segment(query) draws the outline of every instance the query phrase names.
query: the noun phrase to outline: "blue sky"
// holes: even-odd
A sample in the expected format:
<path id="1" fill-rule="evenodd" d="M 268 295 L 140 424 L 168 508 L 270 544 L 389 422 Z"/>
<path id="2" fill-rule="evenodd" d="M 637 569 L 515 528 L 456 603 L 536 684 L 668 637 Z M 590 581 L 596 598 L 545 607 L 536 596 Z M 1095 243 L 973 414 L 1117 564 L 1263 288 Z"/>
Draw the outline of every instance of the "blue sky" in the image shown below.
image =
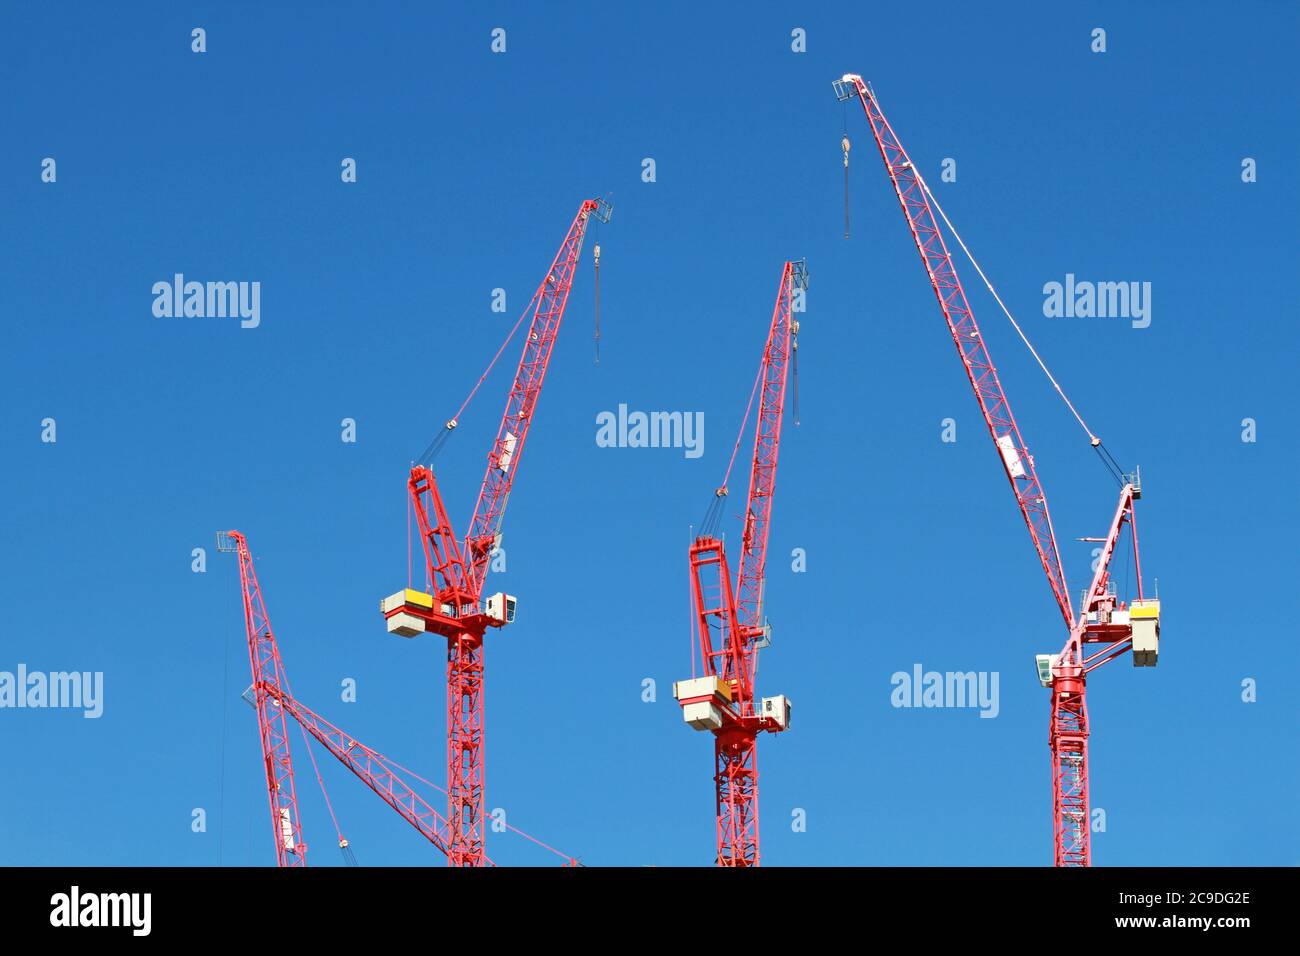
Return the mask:
<path id="1" fill-rule="evenodd" d="M 0 669 L 104 671 L 106 712 L 0 710 L 10 781 L 0 791 L 0 862 L 11 864 L 269 864 L 273 859 L 252 711 L 238 697 L 249 682 L 234 561 L 212 549 L 216 529 L 246 531 L 297 696 L 357 736 L 435 781 L 444 772 L 442 649 L 385 635 L 376 601 L 405 583 L 405 467 L 470 388 L 541 276 L 582 198 L 610 195 L 615 219 L 602 228 L 602 364 L 592 363 L 592 274 L 585 256 L 505 523 L 508 570 L 494 581 L 519 597 L 519 620 L 488 645 L 488 801 L 514 824 L 595 865 L 701 865 L 712 858 L 711 741 L 682 724 L 669 685 L 690 673 L 686 543 L 724 469 L 751 384 L 784 259 L 807 257 L 811 283 L 799 350 L 802 425 L 784 433 L 766 601 L 776 638 L 760 667 L 760 690 L 794 699 L 793 731 L 761 742 L 763 854 L 769 865 L 1050 863 L 1047 701 L 1031 665 L 1065 636 L 861 113 L 836 103 L 829 83 L 846 71 L 863 73 L 950 215 L 1084 415 L 1125 465 L 1143 466 L 1142 562 L 1165 602 L 1160 666 L 1108 665 L 1090 681 L 1093 804 L 1108 813 L 1093 849 L 1096 864 L 1296 864 L 1294 726 L 1296 473 L 1294 275 L 1294 5 L 938 5 L 921 29 L 911 8 L 659 5 L 376 5 L 150 4 L 17 9 L 0 37 L 3 235 L 0 442 L 3 446 Z M 1072 588 L 1086 584 L 1090 547 L 1073 539 L 1105 532 L 1116 494 L 1085 440 L 973 275 L 957 263 L 1047 490 Z M 331 796 L 362 864 L 440 864 L 439 856 L 332 760 L 320 757 Z M 513 344 L 439 461 L 439 482 L 463 533 L 517 352 Z M 151 285 L 178 272 L 195 279 L 260 281 L 262 324 L 152 317 Z M 890 707 L 891 674 L 924 668 L 1000 673 L 1000 715 Z M 704 413 L 706 452 L 596 447 L 595 415 L 619 407 Z M 1043 286 L 1065 277 L 1152 283 L 1152 323 L 1042 316 Z M 339 862 L 323 803 L 296 735 L 300 796 L 314 864 Z M 491 835 L 488 852 L 503 865 L 554 861 L 514 835 Z M 843 240 L 839 139 L 847 119 L 851 153 L 852 239 Z M 191 572 L 192 548 L 209 549 L 207 573 Z M 507 29 L 507 52 L 489 52 L 492 28 Z M 342 158 L 357 159 L 358 182 L 340 182 Z M 57 159 L 57 183 L 40 182 L 42 158 Z M 1107 52 L 1090 53 L 1092 28 L 1107 29 Z M 194 26 L 207 29 L 207 53 L 190 52 Z M 957 182 L 939 183 L 942 159 L 956 159 Z M 339 701 L 342 679 L 356 679 L 358 702 Z M 489 310 L 495 287 L 507 289 L 508 313 Z M 190 832 L 194 807 L 208 812 L 207 833 Z M 790 572 L 792 549 L 807 550 L 807 572 Z M 339 440 L 344 417 L 357 421 L 357 443 Z M 1257 160 L 1258 182 L 1241 182 L 1243 158 Z M 791 52 L 792 29 L 806 29 L 807 53 Z M 40 441 L 44 418 L 57 420 L 57 443 Z"/>

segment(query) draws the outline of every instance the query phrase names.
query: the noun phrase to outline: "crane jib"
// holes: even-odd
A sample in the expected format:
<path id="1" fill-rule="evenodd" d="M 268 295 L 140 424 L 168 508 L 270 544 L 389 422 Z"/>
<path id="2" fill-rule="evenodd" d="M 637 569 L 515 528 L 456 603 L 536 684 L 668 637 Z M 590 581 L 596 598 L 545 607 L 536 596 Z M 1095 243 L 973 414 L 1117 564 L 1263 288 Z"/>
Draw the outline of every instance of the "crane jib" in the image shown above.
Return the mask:
<path id="1" fill-rule="evenodd" d="M 767 546 L 772 512 L 788 373 L 796 344 L 793 315 L 795 291 L 807 289 L 807 270 L 803 260 L 785 262 L 760 371 L 760 398 L 739 571 L 736 587 L 737 623 L 751 632 L 762 630 L 763 622 L 762 598 Z"/>
<path id="2" fill-rule="evenodd" d="M 849 75 L 833 84 L 839 99 L 859 98 L 916 246 L 953 339 L 1067 630 L 1074 626 L 1074 614 L 1045 495 L 1031 455 L 1027 449 L 932 210 L 924 183 L 880 108 L 873 92 L 860 77 Z"/>
<path id="3" fill-rule="evenodd" d="M 465 550 L 470 558 L 465 589 L 474 595 L 480 591 L 488 568 L 492 546 L 500 533 L 506 505 L 544 382 L 572 286 L 587 229 L 593 216 L 604 223 L 609 220 L 611 208 L 606 201 L 595 199 L 582 204 L 538 290 L 532 319 L 524 343 L 523 350 L 495 441 L 489 453 L 486 471 L 465 541 Z"/>

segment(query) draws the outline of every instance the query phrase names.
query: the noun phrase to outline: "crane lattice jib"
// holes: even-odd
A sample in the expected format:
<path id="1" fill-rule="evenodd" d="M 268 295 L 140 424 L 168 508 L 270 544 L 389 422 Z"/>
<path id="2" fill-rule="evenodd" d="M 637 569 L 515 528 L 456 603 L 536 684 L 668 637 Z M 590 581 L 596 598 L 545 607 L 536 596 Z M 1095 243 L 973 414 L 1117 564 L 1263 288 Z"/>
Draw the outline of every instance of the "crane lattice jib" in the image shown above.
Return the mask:
<path id="1" fill-rule="evenodd" d="M 218 539 L 218 549 L 236 551 L 238 556 L 245 623 L 253 682 L 253 703 L 256 710 L 277 856 L 277 865 L 287 867 L 306 866 L 306 846 L 303 839 L 284 709 L 278 705 L 286 683 L 283 666 L 271 628 L 245 536 L 235 530 Z"/>
<path id="2" fill-rule="evenodd" d="M 932 211 L 920 177 L 868 86 L 858 76 L 847 76 L 835 84 L 839 98 L 859 97 L 915 242 L 949 328 L 1067 629 L 1074 627 L 1072 607 L 1045 496 L 1033 460 L 1026 447 Z"/>
<path id="3" fill-rule="evenodd" d="M 583 202 L 547 274 L 534 297 L 536 304 L 522 354 L 495 442 L 489 454 L 486 472 L 467 535 L 465 550 L 469 566 L 467 588 L 476 597 L 480 592 L 537 402 L 540 395 L 575 273 L 587 227 L 593 214 L 602 221 L 608 221 L 610 208 L 604 200 L 594 199 Z"/>
<path id="4" fill-rule="evenodd" d="M 762 604 L 766 557 L 776 479 L 786 386 L 792 351 L 794 290 L 806 288 L 807 274 L 803 262 L 787 262 L 784 267 L 760 372 L 761 392 L 742 541 L 742 551 L 736 588 L 736 620 L 742 641 L 752 641 L 762 631 L 764 622 Z"/>
<path id="5" fill-rule="evenodd" d="M 279 699 L 282 706 L 308 733 L 325 747 L 331 754 L 444 854 L 448 854 L 449 826 L 448 821 L 414 791 L 389 765 L 385 757 L 356 740 L 291 697 L 284 696 Z"/>

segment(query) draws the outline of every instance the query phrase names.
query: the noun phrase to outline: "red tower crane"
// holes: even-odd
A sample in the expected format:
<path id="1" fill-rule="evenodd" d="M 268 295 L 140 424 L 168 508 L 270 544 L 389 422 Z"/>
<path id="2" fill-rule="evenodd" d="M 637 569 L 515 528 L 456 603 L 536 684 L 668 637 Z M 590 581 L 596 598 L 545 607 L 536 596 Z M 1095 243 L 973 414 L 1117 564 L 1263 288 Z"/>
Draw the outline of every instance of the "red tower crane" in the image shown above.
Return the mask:
<path id="1" fill-rule="evenodd" d="M 447 821 L 423 800 L 382 755 L 360 743 L 293 698 L 278 647 L 268 617 L 246 537 L 234 530 L 218 535 L 218 550 L 238 554 L 245 623 L 253 678 L 250 697 L 257 714 L 275 841 L 278 866 L 305 866 L 307 846 L 303 839 L 285 716 L 292 717 L 306 731 L 441 851 L 447 853 L 449 832 Z"/>
<path id="2" fill-rule="evenodd" d="M 1073 610 L 1044 491 L 960 281 L 934 215 L 937 202 L 884 115 L 872 89 L 856 74 L 847 74 L 833 83 L 838 100 L 860 100 L 912 235 L 1067 630 L 1066 644 L 1058 655 L 1038 655 L 1039 679 L 1052 693 L 1049 741 L 1052 757 L 1054 863 L 1058 866 L 1088 866 L 1091 862 L 1087 743 L 1089 727 L 1085 702 L 1086 673 L 1132 649 L 1134 666 L 1155 666 L 1158 657 L 1159 601 L 1144 599 L 1133 503 L 1142 495 L 1138 473 L 1123 475 L 1110 459 L 1109 464 L 1122 486 L 1118 508 L 1105 539 L 1089 539 L 1102 542 L 1094 575 L 1077 615 Z M 1130 606 L 1118 600 L 1108 567 L 1125 524 L 1130 528 L 1139 596 Z M 1099 441 L 1070 404 L 1071 411 L 1088 432 L 1092 446 L 1108 458 Z M 1052 383 L 1069 406 L 1059 385 Z"/>
<path id="3" fill-rule="evenodd" d="M 451 827 L 447 820 L 421 797 L 405 777 L 428 782 L 351 736 L 293 697 L 277 644 L 269 622 L 246 537 L 236 530 L 217 534 L 218 550 L 238 554 L 245 623 L 253 675 L 249 698 L 257 713 L 279 867 L 306 865 L 306 844 L 302 837 L 285 716 L 292 717 L 302 728 L 443 854 L 450 853 Z M 569 866 L 577 866 L 577 860 L 511 825 L 506 828 L 564 859 Z M 348 847 L 340 832 L 340 847 Z"/>
<path id="4" fill-rule="evenodd" d="M 710 516 L 689 549 L 692 587 L 692 627 L 697 629 L 704 675 L 673 684 L 685 721 L 697 730 L 711 731 L 715 737 L 716 863 L 720 866 L 756 866 L 760 864 L 757 747 L 758 732 L 783 732 L 790 727 L 790 702 L 783 696 L 763 697 L 757 710 L 754 704 L 754 685 L 758 650 L 770 643 L 770 629 L 763 612 L 766 555 L 774 495 L 787 376 L 797 348 L 798 321 L 794 319 L 796 291 L 807 289 L 807 270 L 803 260 L 785 263 L 755 388 L 761 393 L 743 530 L 739 577 L 733 590 L 723 540 L 712 533 L 726 496 L 731 465 L 710 509 Z"/>
<path id="5" fill-rule="evenodd" d="M 499 628 L 515 619 L 515 597 L 497 593 L 481 603 L 481 594 L 493 550 L 499 545 L 503 516 L 554 347 L 590 219 L 608 222 L 612 209 L 604 199 L 584 200 L 550 267 L 526 309 L 532 316 L 523 350 L 464 542 L 458 544 L 432 470 L 424 463 L 425 455 L 410 470 L 408 488 L 418 525 L 425 561 L 427 591 L 407 587 L 380 602 L 389 632 L 408 638 L 431 631 L 447 641 L 447 777 L 449 834 L 448 865 L 477 866 L 486 863 L 484 836 L 484 637 L 488 627 Z M 454 416 L 431 450 L 459 424 Z"/>

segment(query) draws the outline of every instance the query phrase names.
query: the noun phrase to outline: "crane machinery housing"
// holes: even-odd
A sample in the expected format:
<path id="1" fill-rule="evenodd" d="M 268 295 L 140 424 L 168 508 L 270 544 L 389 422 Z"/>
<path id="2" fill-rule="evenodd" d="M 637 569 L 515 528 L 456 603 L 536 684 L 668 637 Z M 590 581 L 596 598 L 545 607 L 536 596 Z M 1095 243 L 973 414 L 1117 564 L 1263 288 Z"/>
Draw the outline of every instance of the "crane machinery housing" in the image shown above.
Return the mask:
<path id="1" fill-rule="evenodd" d="M 590 221 L 608 222 L 613 208 L 603 198 L 583 201 L 552 263 L 520 319 L 532 314 L 521 355 L 465 539 L 457 541 L 434 474 L 426 460 L 457 426 L 460 412 L 446 423 L 444 430 L 410 470 L 407 485 L 418 527 L 426 571 L 424 589 L 409 586 L 381 600 L 380 607 L 389 633 L 409 638 L 430 632 L 444 638 L 447 650 L 447 776 L 449 835 L 448 865 L 479 866 L 487 862 L 484 839 L 484 638 L 489 628 L 500 628 L 515 620 L 516 597 L 502 593 L 481 597 L 492 554 L 500 543 L 503 517 L 551 358 Z M 477 384 L 460 411 L 473 397 Z"/>
<path id="2" fill-rule="evenodd" d="M 1143 590 L 1134 504 L 1142 496 L 1139 471 L 1125 475 L 1064 394 L 964 244 L 888 122 L 871 87 L 857 74 L 847 74 L 832 83 L 838 100 L 859 99 L 924 266 L 1067 631 L 1066 643 L 1057 655 L 1037 655 L 1038 679 L 1050 692 L 1049 744 L 1052 762 L 1053 816 L 1053 859 L 1056 866 L 1087 866 L 1091 864 L 1088 768 L 1089 721 L 1085 702 L 1086 674 L 1132 650 L 1134 667 L 1157 665 L 1161 612 L 1158 597 L 1147 598 Z M 1082 539 L 1101 544 L 1092 578 L 1076 615 L 1062 565 L 1045 493 L 962 286 L 934 214 L 936 210 L 1058 392 L 1121 487 L 1119 503 L 1105 538 Z M 1130 532 L 1138 598 L 1129 603 L 1119 600 L 1109 567 L 1126 524 Z M 842 146 L 847 164 L 847 136 Z"/>
<path id="3" fill-rule="evenodd" d="M 709 516 L 689 549 L 692 591 L 692 628 L 697 629 L 704 675 L 674 683 L 674 692 L 687 725 L 714 733 L 715 769 L 716 865 L 734 867 L 758 866 L 760 862 L 757 741 L 759 732 L 781 733 L 790 728 L 791 702 L 783 695 L 762 698 L 755 708 L 754 687 L 758 650 L 770 644 L 771 630 L 764 615 L 765 570 L 788 371 L 798 351 L 797 299 L 807 288 L 807 267 L 802 260 L 785 262 L 755 388 L 760 396 L 748 496 L 744 517 L 740 571 L 733 590 L 723 539 L 713 533 L 727 495 L 733 453 L 723 485 L 716 490 Z"/>

